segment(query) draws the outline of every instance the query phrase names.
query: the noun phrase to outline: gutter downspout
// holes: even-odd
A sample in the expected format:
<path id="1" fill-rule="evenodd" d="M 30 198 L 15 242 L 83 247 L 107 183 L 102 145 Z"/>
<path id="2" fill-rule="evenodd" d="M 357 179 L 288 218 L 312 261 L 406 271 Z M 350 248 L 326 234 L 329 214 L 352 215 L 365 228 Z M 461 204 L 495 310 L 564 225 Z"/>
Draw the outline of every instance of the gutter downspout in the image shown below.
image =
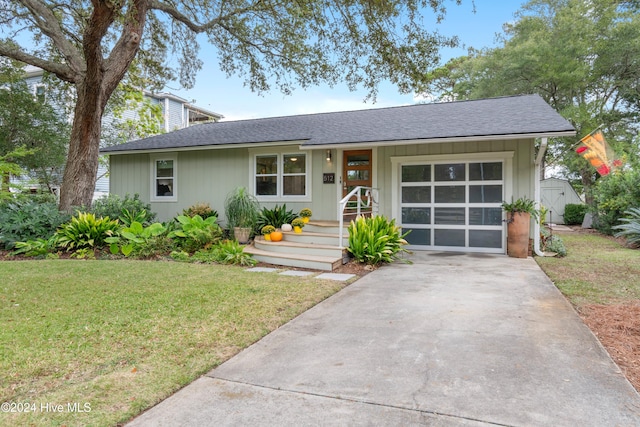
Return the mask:
<path id="1" fill-rule="evenodd" d="M 547 137 L 541 138 L 541 142 L 537 157 L 535 161 L 534 197 L 534 201 L 538 209 L 541 207 L 541 196 L 540 171 L 541 163 L 547 148 L 548 142 Z M 545 256 L 540 247 L 540 220 L 534 220 L 534 253 L 538 256 L 544 257 Z"/>

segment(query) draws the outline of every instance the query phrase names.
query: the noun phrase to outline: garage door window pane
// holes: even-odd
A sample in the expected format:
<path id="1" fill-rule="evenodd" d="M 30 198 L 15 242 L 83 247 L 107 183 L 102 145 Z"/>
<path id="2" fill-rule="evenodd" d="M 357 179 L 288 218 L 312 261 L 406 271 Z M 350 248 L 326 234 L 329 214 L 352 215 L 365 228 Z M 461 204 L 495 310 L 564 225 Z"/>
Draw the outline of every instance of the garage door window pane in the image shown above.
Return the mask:
<path id="1" fill-rule="evenodd" d="M 465 181 L 465 163 L 459 163 L 457 164 L 440 164 L 434 165 L 435 181 Z"/>
<path id="2" fill-rule="evenodd" d="M 469 185 L 469 203 L 500 203 L 503 201 L 502 192 L 502 185 Z"/>
<path id="3" fill-rule="evenodd" d="M 492 248 L 502 248 L 502 232 L 498 230 L 469 230 L 469 247 Z"/>
<path id="4" fill-rule="evenodd" d="M 402 166 L 402 182 L 427 182 L 431 181 L 431 169 L 430 165 L 408 165 L 406 166 Z"/>
<path id="5" fill-rule="evenodd" d="M 431 208 L 402 208 L 402 224 L 430 224 L 431 220 Z"/>
<path id="6" fill-rule="evenodd" d="M 427 229 L 404 228 L 403 226 L 402 233 L 409 231 L 411 232 L 404 238 L 408 243 L 408 244 L 412 245 L 431 246 L 430 237 L 431 230 Z"/>
<path id="7" fill-rule="evenodd" d="M 502 180 L 502 162 L 493 162 L 491 163 L 469 163 L 469 179 L 472 181 L 501 180 Z"/>
<path id="8" fill-rule="evenodd" d="M 402 187 L 402 203 L 431 203 L 431 187 Z"/>
<path id="9" fill-rule="evenodd" d="M 434 188 L 435 198 L 435 203 L 465 203 L 465 186 L 438 186 Z"/>
<path id="10" fill-rule="evenodd" d="M 434 242 L 435 246 L 446 246 L 465 247 L 465 230 L 457 230 L 436 229 L 434 232 Z"/>
<path id="11" fill-rule="evenodd" d="M 469 208 L 469 225 L 501 225 L 502 221 L 502 208 Z"/>
<path id="12" fill-rule="evenodd" d="M 435 224 L 454 225 L 465 225 L 465 208 L 435 208 Z"/>

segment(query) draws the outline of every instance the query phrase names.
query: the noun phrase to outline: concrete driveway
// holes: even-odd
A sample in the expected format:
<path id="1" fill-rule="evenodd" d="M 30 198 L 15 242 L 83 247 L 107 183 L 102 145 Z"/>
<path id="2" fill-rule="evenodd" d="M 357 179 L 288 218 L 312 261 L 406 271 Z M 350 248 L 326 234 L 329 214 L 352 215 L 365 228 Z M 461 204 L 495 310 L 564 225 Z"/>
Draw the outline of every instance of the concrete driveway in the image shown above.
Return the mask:
<path id="1" fill-rule="evenodd" d="M 308 311 L 134 420 L 130 426 L 281 425 L 324 425 L 547 426 L 640 426 L 640 398 L 593 335 L 532 259 L 514 259 L 503 256 L 424 252 L 412 255 L 413 265 L 395 264 L 373 272 Z"/>

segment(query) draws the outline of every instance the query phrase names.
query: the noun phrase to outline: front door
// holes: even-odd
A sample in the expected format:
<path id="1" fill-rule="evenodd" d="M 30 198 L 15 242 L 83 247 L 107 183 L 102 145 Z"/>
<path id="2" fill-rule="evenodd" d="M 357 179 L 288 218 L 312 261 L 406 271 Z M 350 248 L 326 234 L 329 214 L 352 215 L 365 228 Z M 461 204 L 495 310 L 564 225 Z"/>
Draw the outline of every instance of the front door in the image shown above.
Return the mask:
<path id="1" fill-rule="evenodd" d="M 343 153 L 343 177 L 342 182 L 343 188 L 343 192 L 342 196 L 344 197 L 356 187 L 359 186 L 372 187 L 372 150 L 350 150 Z M 357 198 L 354 196 L 347 206 L 345 213 L 345 219 L 353 219 L 357 213 Z M 371 206 L 365 207 L 361 205 L 361 214 L 370 214 L 371 210 Z M 364 195 L 364 191 L 361 193 Z"/>

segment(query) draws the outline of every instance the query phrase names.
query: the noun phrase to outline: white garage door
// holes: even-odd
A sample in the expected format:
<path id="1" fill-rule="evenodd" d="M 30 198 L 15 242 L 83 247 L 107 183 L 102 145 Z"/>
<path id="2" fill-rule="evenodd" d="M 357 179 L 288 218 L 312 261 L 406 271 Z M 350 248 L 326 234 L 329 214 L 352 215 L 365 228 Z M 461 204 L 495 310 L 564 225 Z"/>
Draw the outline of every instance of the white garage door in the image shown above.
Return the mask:
<path id="1" fill-rule="evenodd" d="M 412 231 L 406 238 L 413 249 L 504 253 L 504 236 L 503 215 L 501 204 L 505 198 L 504 161 L 456 161 L 455 162 L 409 163 L 400 164 L 399 195 L 401 224 L 404 231 Z"/>

